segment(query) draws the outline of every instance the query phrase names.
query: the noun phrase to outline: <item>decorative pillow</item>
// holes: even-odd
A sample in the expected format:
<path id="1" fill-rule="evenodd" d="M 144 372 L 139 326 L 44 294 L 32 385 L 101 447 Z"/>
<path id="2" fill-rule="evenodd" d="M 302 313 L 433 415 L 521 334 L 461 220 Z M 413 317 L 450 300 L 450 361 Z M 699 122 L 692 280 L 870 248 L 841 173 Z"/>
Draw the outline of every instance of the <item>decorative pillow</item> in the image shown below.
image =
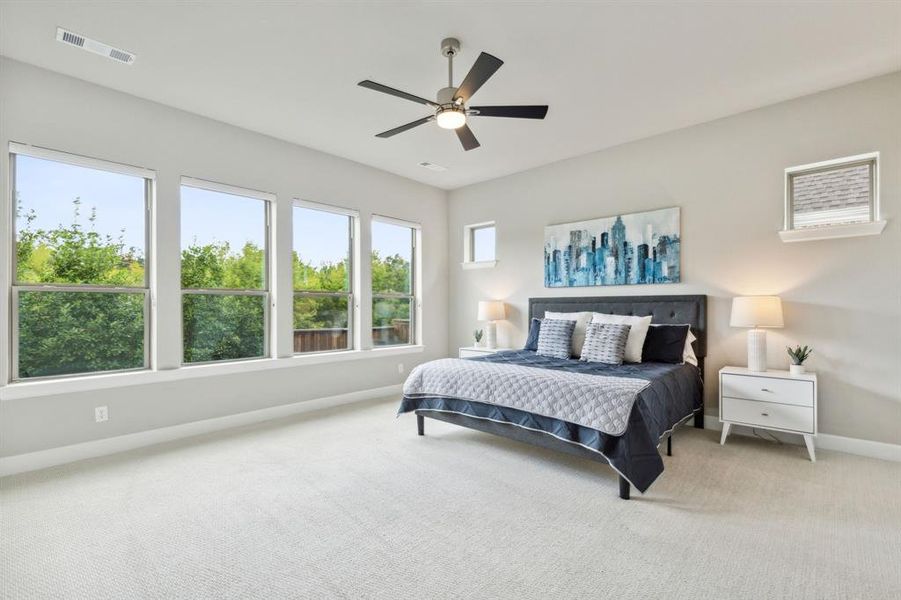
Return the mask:
<path id="1" fill-rule="evenodd" d="M 587 326 L 585 341 L 582 352 L 581 361 L 618 365 L 622 364 L 631 326 L 627 324 L 592 323 Z"/>
<path id="2" fill-rule="evenodd" d="M 557 312 L 545 312 L 545 319 L 570 320 L 575 321 L 576 323 L 571 343 L 571 356 L 578 358 L 581 354 L 582 347 L 584 343 L 586 328 L 592 317 L 592 313 L 587 311 L 580 312 L 563 313 Z"/>
<path id="3" fill-rule="evenodd" d="M 689 325 L 651 325 L 648 330 L 642 350 L 642 362 L 657 362 L 678 364 L 684 362 L 685 343 L 688 337 Z"/>
<path id="4" fill-rule="evenodd" d="M 537 349 L 537 355 L 566 359 L 570 358 L 571 343 L 574 329 L 576 324 L 574 320 L 563 320 L 551 319 L 545 318 L 541 323 L 538 340 Z"/>
<path id="5" fill-rule="evenodd" d="M 631 326 L 625 352 L 624 361 L 631 363 L 640 363 L 642 359 L 642 351 L 646 335 L 652 319 L 651 316 L 640 317 L 636 316 L 617 315 L 602 313 L 593 313 L 591 323 L 600 323 L 627 324 Z"/>
<path id="6" fill-rule="evenodd" d="M 695 354 L 692 343 L 698 339 L 689 328 L 689 331 L 685 343 L 683 358 L 683 362 L 697 366 L 698 366 L 698 360 Z"/>
<path id="7" fill-rule="evenodd" d="M 538 347 L 538 340 L 541 323 L 541 319 L 536 318 L 532 318 L 530 324 L 528 335 L 524 348 L 524 350 L 528 350 L 537 351 Z"/>

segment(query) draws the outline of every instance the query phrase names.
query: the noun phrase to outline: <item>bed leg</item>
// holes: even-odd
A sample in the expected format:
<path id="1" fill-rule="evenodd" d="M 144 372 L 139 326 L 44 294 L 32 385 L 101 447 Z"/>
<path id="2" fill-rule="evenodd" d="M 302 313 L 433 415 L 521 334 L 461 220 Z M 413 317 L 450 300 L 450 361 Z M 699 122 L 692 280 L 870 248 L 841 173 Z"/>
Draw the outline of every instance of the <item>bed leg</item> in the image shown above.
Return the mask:
<path id="1" fill-rule="evenodd" d="M 630 484 L 621 474 L 619 477 L 619 498 L 626 500 L 630 499 Z"/>
<path id="2" fill-rule="evenodd" d="M 704 429 L 704 415 L 703 406 L 696 411 L 694 418 L 694 427 L 698 429 Z"/>
<path id="3" fill-rule="evenodd" d="M 672 434 L 670 434 L 667 439 L 667 456 L 672 456 Z"/>
<path id="4" fill-rule="evenodd" d="M 424 416 L 418 414 L 416 415 L 417 423 L 417 431 L 419 436 L 424 436 Z"/>

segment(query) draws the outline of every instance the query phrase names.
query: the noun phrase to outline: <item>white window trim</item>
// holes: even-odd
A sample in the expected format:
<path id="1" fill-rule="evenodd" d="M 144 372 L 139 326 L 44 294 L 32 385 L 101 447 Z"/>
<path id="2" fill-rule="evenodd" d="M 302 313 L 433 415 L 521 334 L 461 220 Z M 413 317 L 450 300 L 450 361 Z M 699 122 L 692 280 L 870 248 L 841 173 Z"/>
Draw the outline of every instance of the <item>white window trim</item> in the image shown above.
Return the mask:
<path id="1" fill-rule="evenodd" d="M 103 171 L 149 179 L 155 182 L 157 177 L 156 171 L 142 167 L 125 164 L 109 160 L 80 155 L 17 142 L 9 142 L 9 153 L 25 155 L 30 157 L 49 160 Z"/>
<path id="2" fill-rule="evenodd" d="M 350 229 L 350 288 L 351 313 L 349 322 L 350 348 L 322 352 L 292 352 L 294 356 L 332 355 L 355 351 L 361 349 L 362 345 L 361 326 L 360 279 L 360 214 L 358 210 L 312 201 L 294 198 L 291 204 L 295 207 L 310 209 L 345 216 L 351 218 Z M 294 298 L 298 292 L 293 289 L 293 272 L 291 281 L 292 297 L 292 308 Z M 293 316 L 290 329 L 293 350 Z M 293 213 L 292 215 L 292 233 L 293 231 Z M 294 251 L 292 238 L 292 251 Z"/>
<path id="3" fill-rule="evenodd" d="M 10 218 L 10 253 L 9 297 L 11 302 L 8 321 L 9 343 L 9 362 L 1 369 L 4 374 L 0 386 L 48 382 L 65 381 L 100 375 L 114 375 L 146 373 L 156 368 L 157 355 L 156 278 L 156 243 L 155 236 L 157 172 L 150 169 L 17 142 L 9 142 L 7 165 L 13 174 L 13 155 L 30 157 L 80 167 L 140 178 L 145 181 L 144 233 L 145 243 L 145 281 L 142 287 L 128 287 L 102 286 L 83 284 L 24 284 L 16 282 L 16 209 L 14 177 L 10 177 L 7 196 L 12 210 Z M 19 379 L 18 350 L 18 291 L 41 291 L 73 291 L 77 293 L 89 292 L 93 289 L 99 293 L 144 293 L 144 365 L 140 367 L 114 370 L 32 377 Z"/>
<path id="4" fill-rule="evenodd" d="M 494 226 L 496 232 L 496 221 L 488 221 L 464 226 L 463 241 L 463 261 L 461 264 L 462 268 L 467 270 L 474 269 L 494 268 L 497 264 L 496 253 L 496 245 L 495 248 L 495 259 L 482 261 L 477 261 L 473 259 L 474 249 L 474 234 L 476 230 Z"/>
<path id="5" fill-rule="evenodd" d="M 788 243 L 806 241 L 812 241 L 877 235 L 881 234 L 887 223 L 885 220 L 862 223 L 834 225 L 780 231 L 779 234 L 782 241 Z"/>
<path id="6" fill-rule="evenodd" d="M 198 364 L 182 368 L 163 370 L 149 370 L 95 374 L 64 378 L 17 382 L 0 387 L 0 402 L 10 401 L 37 397 L 141 385 L 146 385 L 204 377 L 216 377 L 239 373 L 263 372 L 275 369 L 294 368 L 308 366 L 422 353 L 426 348 L 422 345 L 399 345 L 362 350 L 301 354 L 280 358 L 266 358 Z"/>
<path id="7" fill-rule="evenodd" d="M 258 199 L 267 202 L 275 202 L 277 198 L 276 194 L 212 181 L 186 176 L 182 176 L 179 185 L 209 191 L 217 192 L 231 195 Z"/>
<path id="8" fill-rule="evenodd" d="M 880 152 L 872 152 L 786 168 L 784 174 L 784 228 L 778 233 L 783 242 L 795 242 L 878 235 L 883 231 L 887 222 L 881 219 L 880 204 Z M 871 206 L 872 221 L 860 223 L 836 224 L 803 228 L 792 228 L 792 193 L 791 186 L 792 176 L 806 172 L 845 166 L 866 161 L 874 161 L 873 178 L 873 194 Z"/>
<path id="9" fill-rule="evenodd" d="M 344 207 L 297 198 L 293 198 L 293 206 L 337 214 L 355 218 L 359 218 L 360 214 L 359 210 Z"/>
<path id="10" fill-rule="evenodd" d="M 465 262 L 461 263 L 461 267 L 465 270 L 485 269 L 490 268 L 494 268 L 497 264 L 498 260 L 492 260 L 490 261 L 473 261 Z"/>
<path id="11" fill-rule="evenodd" d="M 277 285 L 275 219 L 274 205 L 278 199 L 275 194 L 187 176 L 181 176 L 179 188 L 179 224 L 181 228 L 181 187 L 188 187 L 259 200 L 264 202 L 265 210 L 265 227 L 264 238 L 266 245 L 264 253 L 265 269 L 265 287 L 261 290 L 204 289 L 182 288 L 179 269 L 179 336 L 180 368 L 187 369 L 217 365 L 232 365 L 270 359 L 277 355 L 277 339 L 278 335 L 276 293 Z M 248 295 L 261 296 L 268 299 L 265 305 L 264 320 L 264 356 L 215 361 L 185 362 L 184 349 L 184 334 L 183 307 L 185 293 L 203 295 Z"/>
<path id="12" fill-rule="evenodd" d="M 376 221 L 384 223 L 412 229 L 421 230 L 421 224 L 417 222 L 409 221 L 387 216 L 376 214 L 371 214 L 371 221 Z"/>

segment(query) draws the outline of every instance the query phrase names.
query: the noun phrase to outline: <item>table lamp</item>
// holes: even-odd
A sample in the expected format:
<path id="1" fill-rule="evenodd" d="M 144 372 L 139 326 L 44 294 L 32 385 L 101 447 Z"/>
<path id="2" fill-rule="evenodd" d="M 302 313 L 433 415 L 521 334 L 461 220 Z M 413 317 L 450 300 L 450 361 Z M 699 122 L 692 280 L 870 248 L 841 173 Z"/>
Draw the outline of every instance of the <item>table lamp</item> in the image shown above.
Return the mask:
<path id="1" fill-rule="evenodd" d="M 478 307 L 477 320 L 482 321 L 487 321 L 486 332 L 486 342 L 487 348 L 492 349 L 497 348 L 496 323 L 497 320 L 502 320 L 506 319 L 504 302 L 498 301 L 478 301 Z"/>
<path id="2" fill-rule="evenodd" d="M 751 328 L 747 335 L 748 369 L 752 371 L 767 371 L 766 332 L 764 328 L 783 328 L 783 317 L 781 301 L 778 296 L 744 296 L 733 298 L 730 326 L 735 327 L 747 327 Z"/>

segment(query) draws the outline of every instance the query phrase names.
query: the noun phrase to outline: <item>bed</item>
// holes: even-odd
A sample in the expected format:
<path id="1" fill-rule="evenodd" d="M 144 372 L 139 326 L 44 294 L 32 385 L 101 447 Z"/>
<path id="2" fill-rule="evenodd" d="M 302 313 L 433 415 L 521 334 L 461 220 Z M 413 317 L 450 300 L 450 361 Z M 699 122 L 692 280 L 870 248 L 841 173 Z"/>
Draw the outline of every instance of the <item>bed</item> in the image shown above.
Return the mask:
<path id="1" fill-rule="evenodd" d="M 542 318 L 546 312 L 571 312 L 586 311 L 627 315 L 651 315 L 653 324 L 689 324 L 696 338 L 693 347 L 699 365 L 654 363 L 625 364 L 616 366 L 540 356 L 529 350 L 504 351 L 478 358 L 431 361 L 412 370 L 397 414 L 415 412 L 419 436 L 424 434 L 424 418 L 431 418 L 609 464 L 618 473 L 620 498 L 629 499 L 632 486 L 644 494 L 665 468 L 658 448 L 664 440 L 670 455 L 674 428 L 693 419 L 694 427 L 703 428 L 703 370 L 706 353 L 706 296 L 699 295 L 530 298 L 529 317 Z"/>

